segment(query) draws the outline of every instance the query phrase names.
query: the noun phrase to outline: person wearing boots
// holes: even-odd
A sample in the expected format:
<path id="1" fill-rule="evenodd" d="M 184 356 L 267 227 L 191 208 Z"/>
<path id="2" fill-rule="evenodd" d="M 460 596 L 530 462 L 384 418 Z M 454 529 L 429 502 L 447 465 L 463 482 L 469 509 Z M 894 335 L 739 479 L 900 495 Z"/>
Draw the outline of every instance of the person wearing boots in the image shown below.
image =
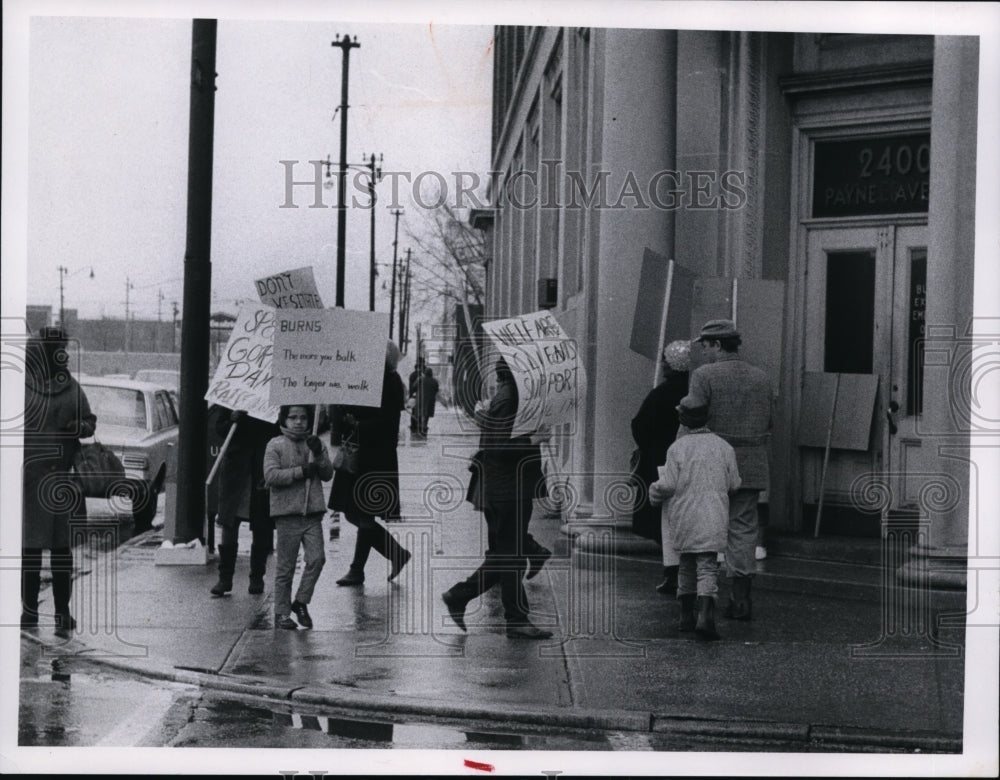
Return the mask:
<path id="1" fill-rule="evenodd" d="M 495 586 L 500 586 L 507 637 L 540 640 L 551 638 L 552 632 L 537 627 L 530 622 L 528 600 L 522 580 L 528 564 L 528 555 L 536 554 L 534 566 L 540 569 L 548 555 L 542 556 L 530 550 L 527 530 L 532 510 L 532 501 L 538 491 L 541 474 L 539 444 L 548 434 L 511 436 L 519 401 L 516 383 L 506 361 L 501 357 L 496 364 L 497 389 L 490 402 L 477 408 L 474 418 L 481 431 L 480 446 L 482 452 L 481 491 L 479 496 L 487 526 L 488 547 L 480 568 L 441 595 L 453 621 L 465 631 L 464 617 L 467 603 Z"/>
<path id="2" fill-rule="evenodd" d="M 731 594 L 725 613 L 727 618 L 749 621 L 752 617 L 751 583 L 756 567 L 755 553 L 758 539 L 757 505 L 761 491 L 767 488 L 769 480 L 768 445 L 773 413 L 773 394 L 770 381 L 764 371 L 741 359 L 738 352 L 742 339 L 732 320 L 719 319 L 706 322 L 696 340 L 701 346 L 706 362 L 691 373 L 688 394 L 683 401 L 687 407 L 708 406 L 707 427 L 734 447 L 742 485 L 730 499 L 728 536 L 725 557 L 731 583 Z"/>
<path id="3" fill-rule="evenodd" d="M 718 639 L 719 635 L 715 628 L 715 602 L 719 592 L 719 553 L 726 548 L 726 539 L 729 529 L 729 496 L 740 487 L 740 479 L 734 449 L 704 426 L 709 413 L 705 406 L 687 407 L 682 400 L 676 411 L 680 424 L 676 440 L 667 451 L 666 462 L 660 469 L 660 478 L 649 487 L 650 501 L 657 505 L 669 500 L 663 510 L 678 557 L 677 599 L 681 604 L 679 631 L 693 631 L 701 639 Z"/>
<path id="4" fill-rule="evenodd" d="M 264 457 L 265 482 L 270 489 L 270 510 L 278 532 L 278 552 L 276 566 L 274 604 L 274 628 L 281 629 L 313 628 L 313 622 L 307 608 L 325 562 L 324 540 L 322 526 L 325 505 L 321 481 L 328 481 L 333 477 L 334 467 L 327 451 L 319 437 L 311 433 L 315 411 L 313 406 L 290 405 L 281 407 L 278 422 L 282 433 L 267 444 Z M 291 599 L 292 584 L 300 546 L 304 553 L 304 567 L 294 602 Z M 294 613 L 298 623 L 289 614 Z"/>
<path id="5" fill-rule="evenodd" d="M 676 595 L 679 559 L 674 549 L 664 514 L 648 501 L 648 488 L 658 477 L 657 469 L 665 462 L 667 449 L 676 439 L 679 424 L 676 407 L 688 391 L 688 374 L 690 362 L 690 341 L 680 340 L 669 343 L 663 351 L 663 380 L 647 395 L 630 425 L 639 457 L 634 476 L 643 484 L 637 492 L 632 521 L 633 533 L 657 542 L 662 548 L 663 580 L 655 589 L 662 595 L 672 597 Z"/>
<path id="6" fill-rule="evenodd" d="M 365 581 L 364 571 L 371 549 L 375 550 L 390 562 L 388 581 L 394 580 L 412 556 L 376 518 L 394 519 L 400 516 L 398 461 L 399 424 L 406 399 L 406 390 L 396 369 L 401 354 L 395 343 L 390 341 L 387 345 L 381 403 L 380 407 L 334 406 L 331 412 L 331 444 L 336 447 L 349 440 L 358 445 L 358 464 L 356 473 L 352 473 L 342 466 L 337 468 L 328 504 L 330 509 L 342 512 L 347 521 L 357 528 L 354 555 L 348 572 L 336 582 L 342 586 L 358 586 Z"/>
<path id="7" fill-rule="evenodd" d="M 43 328 L 38 335 L 29 339 L 25 348 L 25 397 L 24 410 L 21 587 L 22 610 L 20 620 L 21 628 L 33 628 L 39 625 L 38 607 L 43 549 L 49 549 L 56 631 L 61 634 L 71 632 L 77 624 L 70 612 L 73 562 L 70 535 L 70 515 L 84 500 L 83 493 L 69 473 L 81 440 L 94 435 L 97 420 L 81 387 L 69 373 L 66 331 L 60 328 Z"/>
<path id="8" fill-rule="evenodd" d="M 249 523 L 252 535 L 248 592 L 255 595 L 263 593 L 267 559 L 273 550 L 274 524 L 270 516 L 268 492 L 264 484 L 263 458 L 268 442 L 281 432 L 277 425 L 251 417 L 245 412 L 214 405 L 209 411 L 209 417 L 215 417 L 215 433 L 224 441 L 233 425 L 235 430 L 227 448 L 220 456 L 221 460 L 216 476 L 218 483 L 218 507 L 216 522 L 222 531 L 218 546 L 219 562 L 219 578 L 210 591 L 213 596 L 223 596 L 231 591 L 238 549 L 239 526 L 242 520 Z"/>

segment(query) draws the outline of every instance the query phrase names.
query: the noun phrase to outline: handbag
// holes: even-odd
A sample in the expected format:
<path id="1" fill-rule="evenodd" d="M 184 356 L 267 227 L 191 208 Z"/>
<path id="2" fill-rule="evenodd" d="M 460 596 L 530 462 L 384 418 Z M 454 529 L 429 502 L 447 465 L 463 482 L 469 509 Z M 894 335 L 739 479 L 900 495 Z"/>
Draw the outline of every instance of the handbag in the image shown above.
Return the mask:
<path id="1" fill-rule="evenodd" d="M 348 438 L 342 441 L 340 449 L 334 461 L 334 465 L 337 470 L 352 474 L 356 474 L 360 472 L 360 448 L 353 432 Z"/>
<path id="2" fill-rule="evenodd" d="M 85 496 L 92 497 L 106 497 L 112 486 L 125 480 L 125 472 L 122 462 L 112 450 L 99 442 L 95 441 L 78 447 L 73 459 L 73 467 Z"/>

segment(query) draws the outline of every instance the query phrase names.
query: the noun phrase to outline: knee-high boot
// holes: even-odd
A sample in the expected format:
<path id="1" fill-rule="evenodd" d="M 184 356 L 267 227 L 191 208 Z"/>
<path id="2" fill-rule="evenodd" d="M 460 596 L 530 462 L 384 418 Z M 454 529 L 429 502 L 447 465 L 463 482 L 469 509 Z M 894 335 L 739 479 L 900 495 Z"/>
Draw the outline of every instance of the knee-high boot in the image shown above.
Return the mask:
<path id="1" fill-rule="evenodd" d="M 40 587 L 40 574 L 42 558 L 41 549 L 26 549 L 22 551 L 21 576 L 21 589 L 22 609 L 20 624 L 22 628 L 30 628 L 38 625 L 38 603 Z"/>
<path id="2" fill-rule="evenodd" d="M 219 578 L 217 582 L 211 589 L 211 593 L 216 596 L 220 596 L 224 595 L 232 590 L 233 582 L 233 577 L 238 546 L 234 544 L 225 545 L 221 543 L 218 547 L 219 559 Z"/>
<path id="3" fill-rule="evenodd" d="M 57 548 L 50 551 L 50 566 L 52 574 L 52 589 L 57 629 L 72 630 L 75 626 L 75 621 L 70 613 L 70 602 L 72 591 L 72 576 L 73 562 L 72 553 L 69 548 Z"/>

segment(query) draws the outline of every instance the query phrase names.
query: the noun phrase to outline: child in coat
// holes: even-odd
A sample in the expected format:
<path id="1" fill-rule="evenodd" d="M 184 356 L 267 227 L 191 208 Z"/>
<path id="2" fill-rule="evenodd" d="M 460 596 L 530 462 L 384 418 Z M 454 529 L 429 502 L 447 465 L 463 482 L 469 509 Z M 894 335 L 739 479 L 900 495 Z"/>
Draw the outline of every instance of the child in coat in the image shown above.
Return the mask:
<path id="1" fill-rule="evenodd" d="M 270 511 L 277 529 L 277 553 L 274 601 L 275 628 L 296 630 L 299 625 L 309 629 L 314 626 L 307 607 L 325 561 L 322 519 L 325 512 L 325 501 L 321 482 L 332 479 L 334 468 L 327 451 L 320 438 L 312 434 L 314 408 L 309 405 L 281 406 L 278 421 L 282 434 L 268 441 L 264 456 L 264 478 L 270 493 Z M 304 552 L 304 568 L 295 599 L 291 602 L 291 588 L 300 545 Z M 290 616 L 294 611 L 298 624 Z"/>
<path id="2" fill-rule="evenodd" d="M 664 509 L 676 549 L 680 554 L 677 595 L 681 605 L 679 631 L 694 631 L 700 639 L 718 639 L 714 618 L 714 608 L 718 590 L 718 553 L 726 549 L 729 514 L 729 494 L 740 488 L 740 481 L 733 447 L 705 427 L 708 415 L 707 406 L 689 407 L 683 402 L 677 407 L 680 425 L 677 438 L 667 451 L 665 465 L 659 468 L 660 478 L 650 486 L 650 501 L 661 505 L 666 498 L 672 498 Z"/>

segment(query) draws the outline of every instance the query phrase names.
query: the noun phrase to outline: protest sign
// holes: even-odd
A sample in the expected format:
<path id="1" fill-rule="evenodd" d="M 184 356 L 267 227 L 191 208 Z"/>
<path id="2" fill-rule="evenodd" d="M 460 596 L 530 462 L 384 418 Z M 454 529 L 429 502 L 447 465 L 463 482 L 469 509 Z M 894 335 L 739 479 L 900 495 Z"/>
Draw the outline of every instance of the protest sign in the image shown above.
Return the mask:
<path id="1" fill-rule="evenodd" d="M 272 379 L 272 357 L 275 308 L 258 304 L 246 304 L 240 310 L 231 335 L 205 397 L 209 404 L 218 403 L 230 409 L 244 411 L 253 417 L 270 422 L 276 422 L 279 410 L 269 401 L 269 389 Z"/>
<path id="2" fill-rule="evenodd" d="M 530 314 L 484 323 L 482 327 L 499 353 L 504 357 L 513 374 L 518 388 L 519 405 L 512 432 L 513 436 L 532 432 L 545 425 L 553 425 L 574 421 L 582 399 L 586 380 L 576 341 L 568 336 L 550 311 L 543 310 Z"/>
<path id="3" fill-rule="evenodd" d="M 312 267 L 305 267 L 270 275 L 254 282 L 262 303 L 281 309 L 324 308 L 315 281 Z"/>
<path id="4" fill-rule="evenodd" d="M 390 315 L 383 312 L 351 311 L 339 308 L 312 311 L 279 310 L 275 314 L 273 371 L 276 378 L 270 385 L 270 401 L 274 404 L 338 404 L 380 407 Z"/>

